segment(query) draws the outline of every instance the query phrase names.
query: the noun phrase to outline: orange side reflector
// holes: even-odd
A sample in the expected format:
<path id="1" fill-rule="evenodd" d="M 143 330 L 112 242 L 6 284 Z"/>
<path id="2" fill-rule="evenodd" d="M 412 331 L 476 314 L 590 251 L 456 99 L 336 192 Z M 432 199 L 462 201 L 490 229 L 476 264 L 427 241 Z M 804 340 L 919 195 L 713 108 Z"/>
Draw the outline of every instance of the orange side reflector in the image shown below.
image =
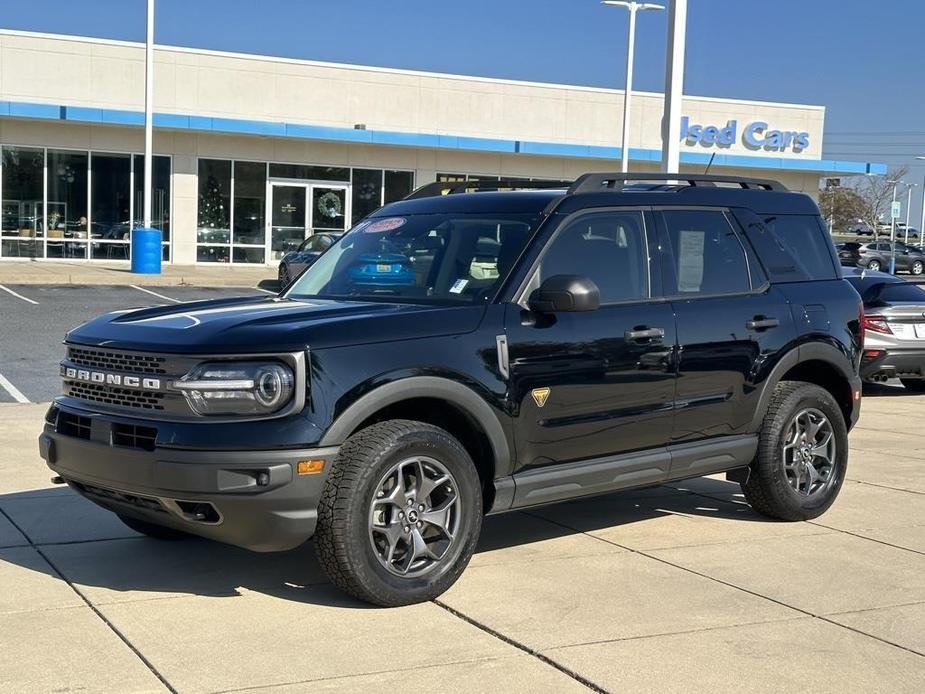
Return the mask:
<path id="1" fill-rule="evenodd" d="M 317 459 L 313 460 L 309 460 L 299 461 L 297 464 L 297 475 L 304 475 L 317 474 L 323 471 L 325 464 L 325 460 L 321 459 Z"/>
<path id="2" fill-rule="evenodd" d="M 854 394 L 854 399 L 858 402 L 861 398 L 862 393 L 861 390 L 857 390 Z"/>

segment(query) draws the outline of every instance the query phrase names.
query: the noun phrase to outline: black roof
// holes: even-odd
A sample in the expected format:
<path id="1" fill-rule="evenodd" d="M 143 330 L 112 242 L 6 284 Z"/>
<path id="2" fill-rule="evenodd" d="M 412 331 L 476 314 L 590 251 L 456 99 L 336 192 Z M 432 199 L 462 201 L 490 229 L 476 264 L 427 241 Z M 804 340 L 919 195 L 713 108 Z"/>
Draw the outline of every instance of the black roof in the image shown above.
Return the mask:
<path id="1" fill-rule="evenodd" d="M 746 207 L 761 215 L 788 214 L 818 214 L 818 208 L 812 198 L 805 194 L 766 189 L 660 185 L 650 186 L 640 184 L 625 187 L 621 190 L 606 190 L 568 194 L 565 189 L 558 189 L 466 192 L 410 198 L 387 205 L 374 213 L 375 217 L 444 213 L 521 213 L 540 212 L 555 203 L 555 211 L 566 214 L 589 207 L 670 205 L 693 206 Z"/>

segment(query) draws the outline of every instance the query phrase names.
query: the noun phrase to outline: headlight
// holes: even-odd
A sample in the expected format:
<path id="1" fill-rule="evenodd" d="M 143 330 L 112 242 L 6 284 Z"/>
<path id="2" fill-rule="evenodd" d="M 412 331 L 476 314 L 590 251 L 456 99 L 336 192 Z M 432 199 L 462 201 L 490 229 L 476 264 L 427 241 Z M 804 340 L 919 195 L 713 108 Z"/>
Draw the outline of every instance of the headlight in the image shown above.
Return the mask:
<path id="1" fill-rule="evenodd" d="M 184 393 L 191 408 L 200 415 L 268 415 L 280 410 L 291 401 L 294 390 L 294 372 L 287 366 L 279 362 L 214 362 L 201 364 L 173 385 Z"/>

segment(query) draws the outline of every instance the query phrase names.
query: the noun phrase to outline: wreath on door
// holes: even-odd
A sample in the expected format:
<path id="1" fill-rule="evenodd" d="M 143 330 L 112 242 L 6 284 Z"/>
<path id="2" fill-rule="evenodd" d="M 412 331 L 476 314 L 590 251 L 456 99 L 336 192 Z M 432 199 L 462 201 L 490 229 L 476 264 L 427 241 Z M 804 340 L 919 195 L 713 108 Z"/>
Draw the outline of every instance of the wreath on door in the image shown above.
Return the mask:
<path id="1" fill-rule="evenodd" d="M 341 216 L 343 204 L 339 196 L 333 192 L 327 192 L 318 199 L 317 206 L 319 213 L 327 218 L 332 219 Z"/>

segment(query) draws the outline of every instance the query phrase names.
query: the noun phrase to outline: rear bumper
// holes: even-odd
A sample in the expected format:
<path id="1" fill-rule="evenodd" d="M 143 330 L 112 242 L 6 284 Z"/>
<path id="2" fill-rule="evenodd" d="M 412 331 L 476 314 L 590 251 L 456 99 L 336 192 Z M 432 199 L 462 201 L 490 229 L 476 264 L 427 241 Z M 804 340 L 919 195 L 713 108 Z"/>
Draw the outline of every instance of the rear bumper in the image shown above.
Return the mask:
<path id="1" fill-rule="evenodd" d="M 39 438 L 40 454 L 53 472 L 61 477 L 75 490 L 98 505 L 118 513 L 215 540 L 262 552 L 287 550 L 299 546 L 313 535 L 317 521 L 317 509 L 326 476 L 337 452 L 337 448 L 294 450 L 241 451 L 212 451 L 159 448 L 143 450 L 112 445 L 109 441 L 79 438 L 56 432 L 54 424 L 48 422 Z M 309 460 L 326 460 L 321 474 L 297 475 L 297 462 Z"/>
<path id="2" fill-rule="evenodd" d="M 925 378 L 925 350 L 919 349 L 910 349 L 902 350 L 881 348 L 873 346 L 864 350 L 865 355 L 872 351 L 877 351 L 881 352 L 879 356 L 871 357 L 864 356 L 861 363 L 860 374 L 863 380 L 870 381 L 885 380 L 891 378 Z"/>

